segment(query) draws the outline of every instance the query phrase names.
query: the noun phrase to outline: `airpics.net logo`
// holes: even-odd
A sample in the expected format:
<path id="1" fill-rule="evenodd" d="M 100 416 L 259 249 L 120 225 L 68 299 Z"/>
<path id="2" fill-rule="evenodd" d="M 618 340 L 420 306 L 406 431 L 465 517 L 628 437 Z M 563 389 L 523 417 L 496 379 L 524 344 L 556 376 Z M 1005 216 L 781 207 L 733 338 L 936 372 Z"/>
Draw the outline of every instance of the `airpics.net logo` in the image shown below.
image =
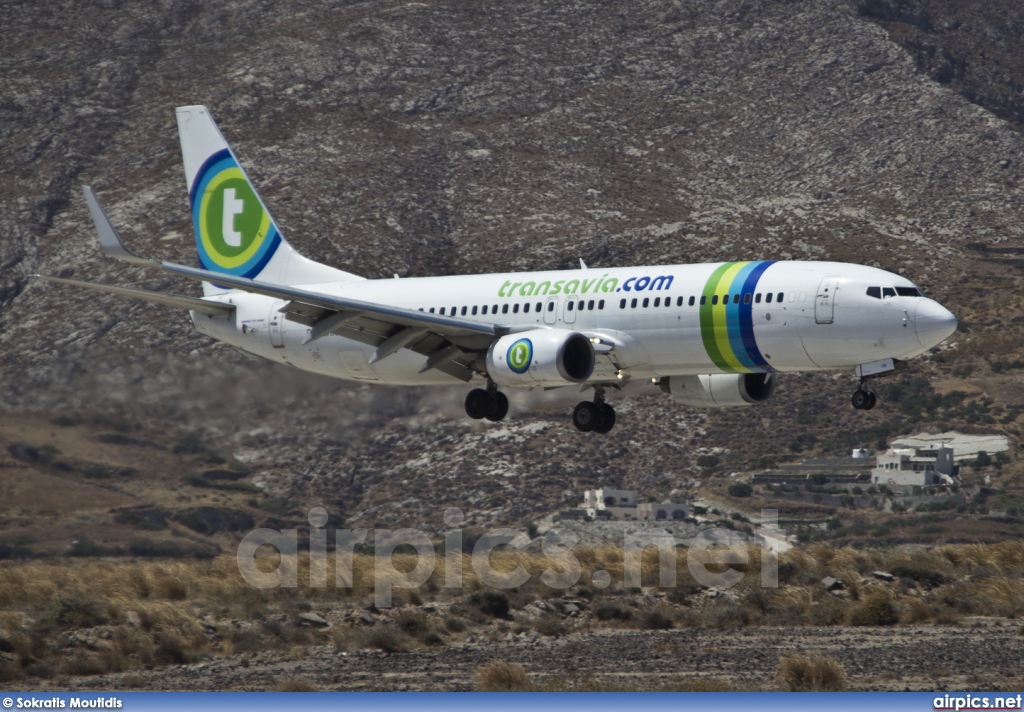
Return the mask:
<path id="1" fill-rule="evenodd" d="M 522 374 L 526 372 L 531 364 L 533 352 L 532 342 L 528 339 L 524 338 L 516 341 L 509 348 L 507 354 L 507 362 L 511 370 L 518 374 Z"/>
<path id="2" fill-rule="evenodd" d="M 248 277 L 257 275 L 272 255 L 280 239 L 268 213 L 253 190 L 235 159 L 225 150 L 208 159 L 200 170 L 193 187 L 192 206 L 199 256 L 204 267 L 213 271 Z"/>
<path id="3" fill-rule="evenodd" d="M 711 528 L 699 531 L 693 538 L 681 543 L 669 530 L 657 526 L 622 531 L 621 557 L 616 564 L 587 566 L 577 556 L 580 537 L 575 531 L 552 529 L 535 538 L 513 528 L 499 527 L 475 534 L 463 530 L 464 513 L 456 507 L 443 511 L 444 530 L 441 542 L 417 529 L 332 529 L 334 553 L 328 554 L 329 514 L 322 506 L 309 510 L 308 553 L 300 550 L 299 529 L 257 528 L 244 536 L 236 552 L 237 571 L 250 586 L 260 589 L 308 587 L 312 589 L 366 587 L 372 589 L 376 607 L 391 607 L 394 589 L 417 589 L 432 580 L 448 589 L 480 584 L 500 590 L 522 587 L 535 577 L 552 589 L 568 589 L 580 583 L 604 589 L 616 582 L 625 589 L 641 588 L 645 577 L 655 576 L 659 588 L 674 588 L 677 583 L 677 569 L 681 564 L 696 584 L 721 591 L 740 584 L 747 570 L 764 588 L 778 588 L 778 557 L 767 542 L 778 529 L 777 510 L 762 510 L 760 527 L 748 535 L 731 529 Z M 539 572 L 524 568 L 523 549 L 542 555 L 547 568 Z M 299 577 L 300 561 L 306 562 L 304 576 Z M 583 558 L 594 563 L 593 556 Z M 650 558 L 656 559 L 656 571 Z"/>

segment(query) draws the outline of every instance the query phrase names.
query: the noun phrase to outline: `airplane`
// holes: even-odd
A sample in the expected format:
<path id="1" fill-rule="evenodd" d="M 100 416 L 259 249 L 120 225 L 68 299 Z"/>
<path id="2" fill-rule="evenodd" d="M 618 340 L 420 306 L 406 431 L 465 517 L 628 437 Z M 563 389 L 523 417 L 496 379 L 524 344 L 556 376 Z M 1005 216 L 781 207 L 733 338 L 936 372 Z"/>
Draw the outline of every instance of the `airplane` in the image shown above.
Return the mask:
<path id="1" fill-rule="evenodd" d="M 851 400 L 854 408 L 868 410 L 877 403 L 869 381 L 904 370 L 906 361 L 938 345 L 957 329 L 957 318 L 904 277 L 874 267 L 834 262 L 764 260 L 591 269 L 583 262 L 573 270 L 370 280 L 305 258 L 287 242 L 205 106 L 186 106 L 175 109 L 200 267 L 193 267 L 139 256 L 126 246 L 92 188 L 82 187 L 103 251 L 114 258 L 157 269 L 202 283 L 202 298 L 51 277 L 47 280 L 186 309 L 196 330 L 257 357 L 340 379 L 396 385 L 471 384 L 464 406 L 469 418 L 501 422 L 510 408 L 504 389 L 577 387 L 594 395 L 575 406 L 571 421 L 580 432 L 608 433 L 617 419 L 605 395 L 642 382 L 655 386 L 681 405 L 695 407 L 746 406 L 767 401 L 775 393 L 778 373 L 852 369 L 861 381 Z"/>

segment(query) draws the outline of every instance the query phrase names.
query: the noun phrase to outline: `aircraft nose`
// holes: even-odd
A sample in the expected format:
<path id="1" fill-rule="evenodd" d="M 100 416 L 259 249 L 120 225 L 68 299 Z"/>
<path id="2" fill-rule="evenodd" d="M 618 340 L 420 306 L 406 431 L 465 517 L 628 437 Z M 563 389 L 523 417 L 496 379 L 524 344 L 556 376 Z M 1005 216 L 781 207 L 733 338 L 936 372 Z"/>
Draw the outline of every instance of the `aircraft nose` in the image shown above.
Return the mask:
<path id="1" fill-rule="evenodd" d="M 929 348 L 940 343 L 954 333 L 958 323 L 956 317 L 943 306 L 931 299 L 922 299 L 916 307 L 914 320 L 917 337 L 922 346 Z"/>

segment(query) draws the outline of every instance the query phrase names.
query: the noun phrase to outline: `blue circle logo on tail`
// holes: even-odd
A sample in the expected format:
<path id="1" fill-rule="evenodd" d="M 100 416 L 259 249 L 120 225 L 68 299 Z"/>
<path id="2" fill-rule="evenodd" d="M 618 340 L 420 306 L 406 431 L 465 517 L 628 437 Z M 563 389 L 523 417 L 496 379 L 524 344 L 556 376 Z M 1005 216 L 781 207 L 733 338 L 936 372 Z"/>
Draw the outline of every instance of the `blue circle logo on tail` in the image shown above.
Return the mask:
<path id="1" fill-rule="evenodd" d="M 532 343 L 529 339 L 524 338 L 518 340 L 511 345 L 507 352 L 507 362 L 510 368 L 514 373 L 521 374 L 525 373 L 528 369 L 532 361 L 533 350 Z"/>
<path id="2" fill-rule="evenodd" d="M 211 271 L 252 278 L 259 274 L 272 257 L 281 241 L 275 225 L 236 161 L 227 150 L 222 150 L 209 158 L 200 169 L 194 181 L 190 197 L 198 252 L 202 266 Z"/>

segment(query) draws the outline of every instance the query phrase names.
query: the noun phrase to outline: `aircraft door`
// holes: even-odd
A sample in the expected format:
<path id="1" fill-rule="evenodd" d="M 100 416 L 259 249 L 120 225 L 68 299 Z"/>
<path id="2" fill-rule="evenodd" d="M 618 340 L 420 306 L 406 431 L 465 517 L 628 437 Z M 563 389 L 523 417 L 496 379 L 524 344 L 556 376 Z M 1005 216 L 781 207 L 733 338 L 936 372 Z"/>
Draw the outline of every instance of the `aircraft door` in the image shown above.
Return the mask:
<path id="1" fill-rule="evenodd" d="M 278 301 L 272 305 L 268 321 L 269 327 L 270 338 L 273 348 L 284 348 L 283 335 L 283 324 L 285 315 L 278 310 L 288 303 L 284 301 Z"/>
<path id="2" fill-rule="evenodd" d="M 819 324 L 829 324 L 833 323 L 835 297 L 839 281 L 839 277 L 835 276 L 827 276 L 822 279 L 817 292 L 815 304 L 815 321 Z"/>
<path id="3" fill-rule="evenodd" d="M 576 313 L 578 305 L 578 298 L 574 295 L 568 295 L 565 300 L 563 316 L 563 321 L 568 324 L 576 322 Z"/>
<path id="4" fill-rule="evenodd" d="M 543 308 L 544 309 L 543 318 L 544 322 L 549 325 L 554 325 L 557 319 L 558 301 L 558 297 L 548 297 Z"/>

